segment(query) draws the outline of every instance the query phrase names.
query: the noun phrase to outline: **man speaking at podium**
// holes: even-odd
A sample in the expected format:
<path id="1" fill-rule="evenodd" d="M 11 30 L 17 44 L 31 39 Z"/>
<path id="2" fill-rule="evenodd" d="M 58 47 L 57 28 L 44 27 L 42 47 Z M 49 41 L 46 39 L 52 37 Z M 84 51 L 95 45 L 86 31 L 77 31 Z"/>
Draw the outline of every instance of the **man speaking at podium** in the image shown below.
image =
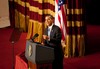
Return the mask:
<path id="1" fill-rule="evenodd" d="M 52 69 L 63 69 L 63 58 L 64 56 L 61 44 L 61 40 L 62 36 L 60 28 L 58 26 L 54 25 L 54 17 L 52 15 L 48 14 L 48 16 L 47 14 L 45 18 L 45 22 L 47 26 L 47 28 L 45 30 L 43 37 L 44 42 L 43 42 L 45 46 L 48 46 L 54 48 L 54 53 L 55 57 L 54 55 L 55 58 L 52 64 Z"/>

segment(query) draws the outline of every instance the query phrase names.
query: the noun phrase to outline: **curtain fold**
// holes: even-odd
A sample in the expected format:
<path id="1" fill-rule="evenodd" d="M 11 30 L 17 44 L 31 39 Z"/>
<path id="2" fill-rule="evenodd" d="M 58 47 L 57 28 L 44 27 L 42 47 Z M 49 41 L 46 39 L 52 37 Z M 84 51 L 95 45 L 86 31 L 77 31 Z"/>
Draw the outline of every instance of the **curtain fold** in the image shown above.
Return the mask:
<path id="1" fill-rule="evenodd" d="M 85 50 L 85 38 L 84 40 L 86 32 L 85 29 L 84 14 L 84 1 L 82 0 L 66 0 L 67 2 L 67 36 L 66 45 L 65 52 L 65 56 L 70 57 L 84 56 Z"/>
<path id="2" fill-rule="evenodd" d="M 9 0 L 9 13 L 10 21 L 10 25 L 11 27 L 15 27 L 15 19 L 14 16 L 15 18 L 14 6 L 14 1 L 13 0 Z"/>

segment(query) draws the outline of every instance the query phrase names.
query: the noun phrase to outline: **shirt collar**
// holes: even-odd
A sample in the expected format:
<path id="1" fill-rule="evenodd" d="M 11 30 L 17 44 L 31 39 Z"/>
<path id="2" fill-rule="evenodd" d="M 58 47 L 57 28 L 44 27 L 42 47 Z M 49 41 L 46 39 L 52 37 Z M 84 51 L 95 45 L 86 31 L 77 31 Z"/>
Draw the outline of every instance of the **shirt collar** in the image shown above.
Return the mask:
<path id="1" fill-rule="evenodd" d="M 48 26 L 48 27 L 51 31 L 53 24 L 53 22 L 51 26 Z"/>

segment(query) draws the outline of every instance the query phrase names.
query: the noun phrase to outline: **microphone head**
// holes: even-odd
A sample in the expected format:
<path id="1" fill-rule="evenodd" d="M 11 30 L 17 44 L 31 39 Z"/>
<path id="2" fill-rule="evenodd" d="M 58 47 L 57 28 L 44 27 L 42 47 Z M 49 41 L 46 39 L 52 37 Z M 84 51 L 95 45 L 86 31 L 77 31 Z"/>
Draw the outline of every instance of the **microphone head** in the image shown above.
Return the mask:
<path id="1" fill-rule="evenodd" d="M 39 36 L 39 34 L 37 33 L 31 38 L 32 40 L 33 42 L 35 38 Z"/>
<path id="2" fill-rule="evenodd" d="M 39 35 L 37 32 L 34 36 L 34 37 L 38 37 Z"/>

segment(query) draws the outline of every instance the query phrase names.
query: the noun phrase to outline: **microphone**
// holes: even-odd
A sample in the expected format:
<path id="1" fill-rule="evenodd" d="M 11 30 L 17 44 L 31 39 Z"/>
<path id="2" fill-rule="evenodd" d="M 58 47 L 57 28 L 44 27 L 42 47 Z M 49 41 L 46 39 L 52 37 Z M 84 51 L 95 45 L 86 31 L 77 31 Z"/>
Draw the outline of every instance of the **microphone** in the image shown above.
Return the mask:
<path id="1" fill-rule="evenodd" d="M 32 40 L 33 42 L 35 38 L 39 36 L 39 34 L 37 33 L 31 38 Z"/>

